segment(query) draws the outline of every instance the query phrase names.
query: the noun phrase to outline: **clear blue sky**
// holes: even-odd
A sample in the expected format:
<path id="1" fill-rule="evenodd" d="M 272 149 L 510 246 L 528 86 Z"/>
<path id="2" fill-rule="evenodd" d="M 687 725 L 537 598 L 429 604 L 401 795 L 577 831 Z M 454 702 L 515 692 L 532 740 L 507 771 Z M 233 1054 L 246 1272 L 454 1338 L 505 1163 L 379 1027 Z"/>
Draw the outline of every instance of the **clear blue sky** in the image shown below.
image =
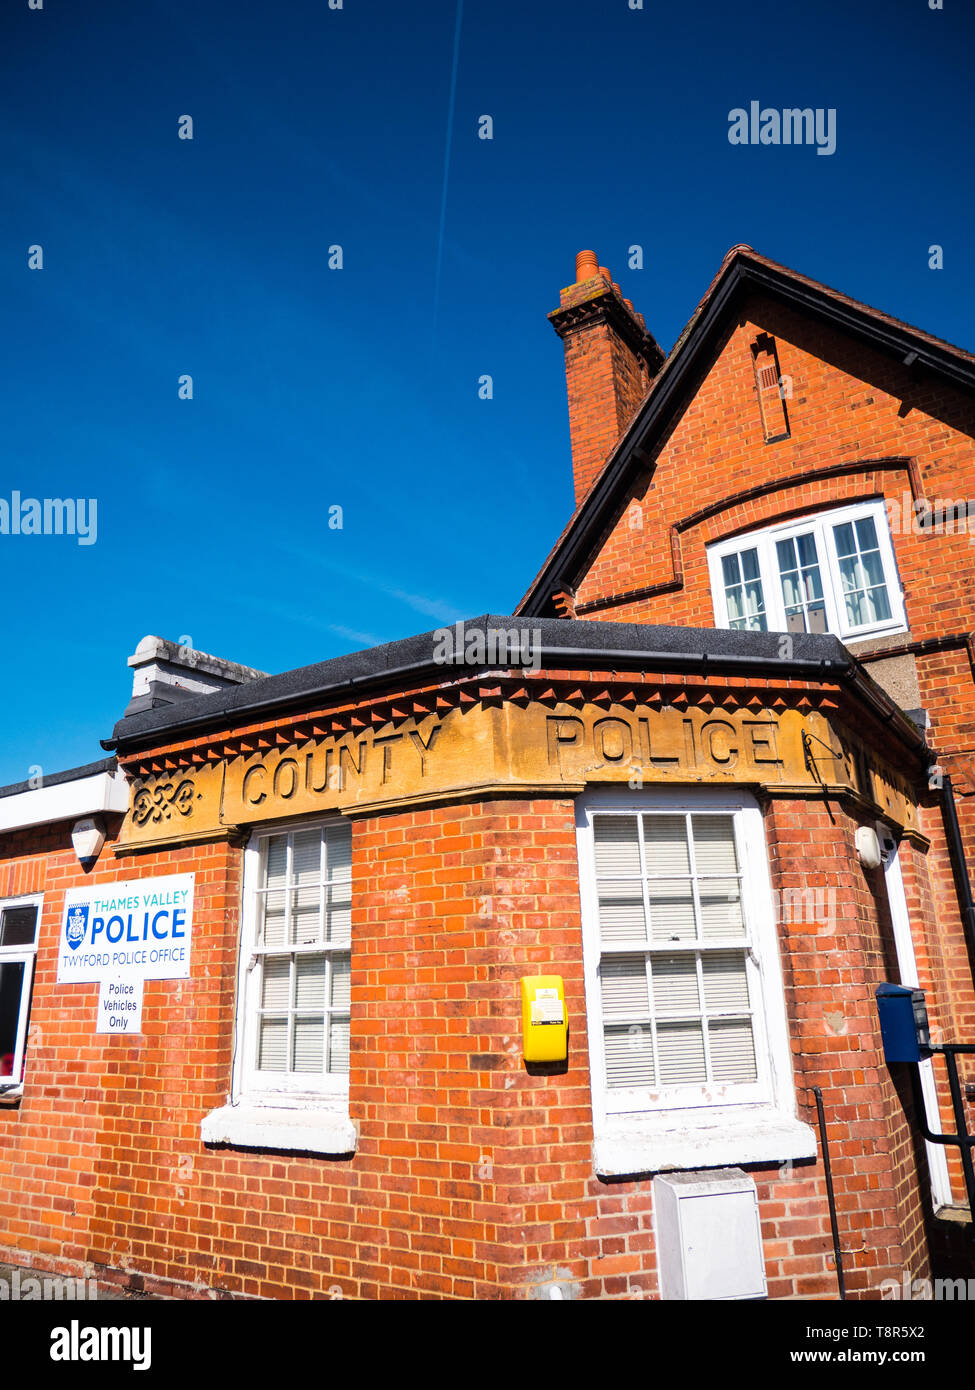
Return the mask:
<path id="1" fill-rule="evenodd" d="M 546 319 L 582 247 L 594 247 L 668 349 L 731 245 L 738 241 L 961 345 L 973 348 L 972 13 L 966 0 L 856 0 L 686 4 L 620 0 L 463 0 L 447 189 L 443 190 L 458 0 L 345 0 L 340 11 L 320 1 L 43 0 L 6 0 L 0 21 L 0 278 L 4 348 L 1 495 L 97 498 L 98 541 L 85 548 L 70 538 L 0 536 L 3 619 L 0 784 L 93 760 L 131 692 L 126 659 L 144 633 L 156 633 L 275 672 L 486 611 L 511 612 L 572 508 L 562 348 Z M 729 145 L 728 112 L 749 103 L 837 109 L 837 151 Z M 630 244 L 644 246 L 645 269 L 625 268 Z M 929 244 L 944 245 L 945 269 L 928 270 Z M 27 269 L 27 247 L 43 245 L 44 270 Z M 194 400 L 176 398 L 182 373 L 193 374 Z M 343 246 L 344 269 L 327 269 L 329 245 Z M 494 400 L 477 399 L 480 375 L 493 376 Z M 194 117 L 194 140 L 176 138 L 182 114 Z M 344 507 L 344 529 L 328 529 L 328 506 Z M 494 140 L 476 138 L 482 114 L 494 118 Z"/>

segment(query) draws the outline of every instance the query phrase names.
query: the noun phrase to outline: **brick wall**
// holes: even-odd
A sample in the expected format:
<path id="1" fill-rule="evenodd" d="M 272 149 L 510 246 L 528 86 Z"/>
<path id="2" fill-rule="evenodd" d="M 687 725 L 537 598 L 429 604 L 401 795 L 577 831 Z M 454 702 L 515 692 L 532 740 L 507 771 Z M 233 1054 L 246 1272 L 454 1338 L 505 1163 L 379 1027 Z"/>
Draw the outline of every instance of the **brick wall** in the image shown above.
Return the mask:
<path id="1" fill-rule="evenodd" d="M 25 856 L 25 838 L 8 837 L 0 874 L 25 875 L 45 894 L 24 1100 L 0 1113 L 0 1257 L 69 1273 L 91 1264 L 102 1278 L 187 1294 L 377 1298 L 523 1298 L 550 1280 L 569 1281 L 582 1297 L 657 1297 L 651 1180 L 602 1181 L 592 1174 L 592 1129 L 573 803 L 568 799 L 514 798 L 441 806 L 353 820 L 351 1112 L 361 1135 L 353 1160 L 205 1148 L 199 1137 L 202 1116 L 222 1103 L 230 1087 L 242 850 L 224 842 L 113 860 L 108 845 L 91 877 L 97 882 L 192 870 L 196 875 L 192 978 L 146 983 L 143 1037 L 124 1039 L 94 1035 L 97 986 L 56 985 L 56 945 L 65 890 L 84 881 L 63 826 L 51 828 L 40 856 Z M 870 1297 L 882 1278 L 926 1273 L 921 1237 L 921 1200 L 909 1161 L 909 1135 L 879 1053 L 871 989 L 883 975 L 889 930 L 852 855 L 852 828 L 843 813 L 803 800 L 771 802 L 766 814 L 774 884 L 779 890 L 811 881 L 837 894 L 838 921 L 782 924 L 781 941 L 797 1088 L 805 1118 L 814 1124 L 810 1085 L 823 1086 L 834 1154 L 838 1201 L 851 1290 Z M 822 1167 L 818 1163 L 756 1169 L 772 1296 L 833 1297 L 835 1286 Z M 519 979 L 527 973 L 562 973 L 571 1025 L 568 1064 L 526 1068 L 521 1057 Z"/>

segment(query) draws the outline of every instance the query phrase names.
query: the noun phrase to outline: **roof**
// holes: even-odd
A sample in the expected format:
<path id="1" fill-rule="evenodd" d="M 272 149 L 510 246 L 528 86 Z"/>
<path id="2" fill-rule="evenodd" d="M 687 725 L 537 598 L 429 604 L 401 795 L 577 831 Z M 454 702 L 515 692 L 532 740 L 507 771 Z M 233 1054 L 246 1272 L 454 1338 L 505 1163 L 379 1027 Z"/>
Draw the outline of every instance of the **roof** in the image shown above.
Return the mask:
<path id="1" fill-rule="evenodd" d="M 731 247 L 713 281 L 677 340 L 630 423 L 564 529 L 515 612 L 523 617 L 546 611 L 554 591 L 575 587 L 591 556 L 616 519 L 617 510 L 632 476 L 647 466 L 647 455 L 683 401 L 687 385 L 712 349 L 733 306 L 748 292 L 764 292 L 872 345 L 878 351 L 899 358 L 905 365 L 941 376 L 959 388 L 975 390 L 975 355 L 955 346 L 764 257 L 745 244 Z"/>
<path id="2" fill-rule="evenodd" d="M 446 663 L 437 657 L 445 632 L 460 633 L 465 643 L 474 634 L 525 632 L 531 669 L 727 673 L 757 677 L 767 675 L 850 682 L 904 741 L 920 751 L 925 747 L 916 730 L 832 634 L 793 634 L 790 657 L 782 656 L 781 634 L 549 618 L 533 618 L 530 627 L 512 616 L 487 614 L 458 624 L 225 689 L 179 703 L 133 714 L 120 720 L 103 746 L 125 753 L 216 730 L 303 712 L 330 702 L 355 699 L 419 681 L 440 683 L 480 671 L 518 668 L 518 661 L 483 658 Z"/>

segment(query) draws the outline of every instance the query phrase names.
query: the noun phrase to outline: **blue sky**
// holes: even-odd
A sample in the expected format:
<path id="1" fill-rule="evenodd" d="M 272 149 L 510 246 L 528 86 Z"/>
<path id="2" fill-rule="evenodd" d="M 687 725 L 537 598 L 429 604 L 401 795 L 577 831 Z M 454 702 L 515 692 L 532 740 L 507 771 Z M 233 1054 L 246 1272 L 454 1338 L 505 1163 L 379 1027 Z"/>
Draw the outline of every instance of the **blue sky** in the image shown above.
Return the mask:
<path id="1" fill-rule="evenodd" d="M 973 294 L 970 63 L 975 22 L 962 0 L 878 0 L 682 5 L 643 0 L 464 0 L 454 69 L 457 0 L 325 2 L 66 0 L 7 0 L 0 18 L 0 269 L 4 345 L 1 495 L 97 498 L 97 543 L 80 547 L 72 537 L 0 536 L 3 619 L 0 784 L 93 760 L 131 692 L 126 658 L 150 631 L 274 672 L 516 603 L 573 507 L 561 346 L 545 317 L 574 275 L 575 251 L 592 246 L 669 349 L 731 244 L 745 240 L 765 254 L 970 349 Z M 729 145 L 728 111 L 749 104 L 836 108 L 837 150 Z M 27 269 L 28 246 L 43 245 L 44 269 Z M 644 270 L 626 269 L 630 245 L 643 246 Z M 193 375 L 194 400 L 178 400 L 178 377 Z M 944 246 L 944 270 L 928 269 L 930 244 Z M 493 117 L 494 140 L 478 140 L 478 117 Z M 478 399 L 480 375 L 493 377 L 494 399 Z M 183 114 L 194 118 L 192 142 L 176 135 Z M 339 244 L 345 266 L 328 269 L 328 246 Z M 331 505 L 343 507 L 343 529 L 328 529 Z M 444 177 L 454 70 L 449 169 Z"/>

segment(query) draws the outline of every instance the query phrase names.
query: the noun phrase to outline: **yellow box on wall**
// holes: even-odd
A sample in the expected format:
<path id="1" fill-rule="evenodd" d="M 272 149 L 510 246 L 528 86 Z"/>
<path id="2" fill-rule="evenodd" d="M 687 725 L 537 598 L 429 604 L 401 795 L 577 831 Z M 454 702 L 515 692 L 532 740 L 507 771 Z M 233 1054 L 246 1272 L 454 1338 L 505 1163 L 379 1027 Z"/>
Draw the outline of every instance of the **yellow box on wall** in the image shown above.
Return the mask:
<path id="1" fill-rule="evenodd" d="M 524 1057 L 527 1062 L 562 1061 L 567 1055 L 567 1019 L 562 976 L 540 975 L 522 978 L 521 985 Z"/>

